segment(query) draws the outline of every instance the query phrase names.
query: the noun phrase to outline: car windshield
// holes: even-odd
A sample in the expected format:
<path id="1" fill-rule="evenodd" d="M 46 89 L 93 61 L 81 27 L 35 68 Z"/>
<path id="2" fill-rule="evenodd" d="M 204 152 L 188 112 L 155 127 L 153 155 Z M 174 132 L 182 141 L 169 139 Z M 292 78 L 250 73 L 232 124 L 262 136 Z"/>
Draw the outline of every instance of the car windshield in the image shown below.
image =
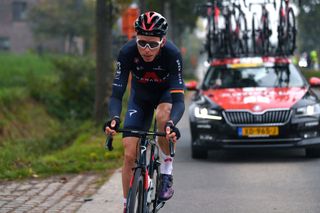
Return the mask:
<path id="1" fill-rule="evenodd" d="M 306 85 L 305 81 L 302 76 L 294 65 L 291 64 L 286 66 L 266 67 L 241 68 L 235 69 L 226 68 L 218 67 L 211 67 L 208 71 L 204 80 L 203 85 L 203 89 L 222 88 L 233 88 L 256 87 L 302 87 Z"/>

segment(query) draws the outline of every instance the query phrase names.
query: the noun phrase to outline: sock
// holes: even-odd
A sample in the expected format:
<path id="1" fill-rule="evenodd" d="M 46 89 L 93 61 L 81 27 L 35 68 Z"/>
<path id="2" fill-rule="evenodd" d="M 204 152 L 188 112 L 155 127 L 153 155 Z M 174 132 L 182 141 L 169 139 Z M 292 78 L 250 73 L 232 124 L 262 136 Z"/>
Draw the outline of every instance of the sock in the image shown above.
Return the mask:
<path id="1" fill-rule="evenodd" d="M 123 200 L 124 207 L 126 207 L 127 201 L 126 197 L 125 199 L 124 197 Z"/>
<path id="2" fill-rule="evenodd" d="M 163 174 L 172 175 L 173 165 L 173 158 L 170 156 L 163 153 L 161 149 L 159 151 L 160 164 L 161 162 L 160 169 L 160 173 Z"/>

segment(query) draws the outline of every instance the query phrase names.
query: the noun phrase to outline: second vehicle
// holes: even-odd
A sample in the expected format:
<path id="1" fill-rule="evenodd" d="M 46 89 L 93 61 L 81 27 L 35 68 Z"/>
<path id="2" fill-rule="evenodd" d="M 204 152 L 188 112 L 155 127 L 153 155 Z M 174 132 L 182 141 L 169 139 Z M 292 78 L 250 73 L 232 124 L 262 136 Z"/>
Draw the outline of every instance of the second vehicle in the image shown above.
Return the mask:
<path id="1" fill-rule="evenodd" d="M 320 102 L 318 97 L 311 87 L 320 85 L 320 79 L 314 77 L 308 82 L 294 64 L 287 57 L 253 57 L 251 58 L 232 58 L 212 60 L 203 82 L 199 85 L 195 82 L 187 83 L 187 89 L 196 91 L 189 109 L 189 115 L 192 140 L 192 158 L 207 158 L 208 150 L 213 149 L 246 148 L 287 148 L 302 147 L 306 149 L 306 154 L 311 157 L 320 157 Z"/>

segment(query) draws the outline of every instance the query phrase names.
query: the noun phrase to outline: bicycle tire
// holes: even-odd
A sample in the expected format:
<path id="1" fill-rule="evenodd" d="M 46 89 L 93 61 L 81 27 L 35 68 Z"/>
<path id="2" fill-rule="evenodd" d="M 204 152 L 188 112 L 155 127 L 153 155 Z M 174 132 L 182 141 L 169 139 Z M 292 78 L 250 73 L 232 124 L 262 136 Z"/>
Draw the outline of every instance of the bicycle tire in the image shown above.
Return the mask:
<path id="1" fill-rule="evenodd" d="M 239 41 L 237 33 L 237 31 L 240 31 L 240 29 L 237 29 L 237 21 L 235 16 L 236 15 L 231 12 L 229 12 L 228 17 L 226 24 L 226 40 L 228 48 L 227 53 L 228 54 L 232 56 L 234 56 L 238 54 L 239 48 Z"/>
<path id="2" fill-rule="evenodd" d="M 212 31 L 211 27 L 212 19 L 209 15 L 208 20 L 208 25 L 207 30 L 208 28 L 207 35 L 206 48 L 208 55 L 209 58 L 212 58 L 213 53 L 211 47 L 212 49 Z"/>
<path id="3" fill-rule="evenodd" d="M 159 165 L 155 165 L 154 167 L 153 176 L 151 177 L 153 180 L 154 187 L 155 193 L 154 199 L 151 202 L 149 206 L 149 212 L 156 213 L 157 211 L 158 199 L 159 195 L 160 183 L 160 167 Z"/>
<path id="4" fill-rule="evenodd" d="M 127 213 L 145 213 L 145 199 L 144 180 L 145 178 L 142 172 L 142 169 L 140 168 L 136 168 L 134 172 L 134 176 L 133 183 L 129 190 L 127 201 Z"/>
<path id="5" fill-rule="evenodd" d="M 277 50 L 280 54 L 284 54 L 286 51 L 285 52 L 286 40 L 285 30 L 286 26 L 285 19 L 282 15 L 282 12 L 280 8 L 279 11 L 279 22 L 277 30 L 278 34 L 278 50 Z M 281 0 L 280 4 L 283 4 L 282 0 Z"/>
<path id="6" fill-rule="evenodd" d="M 256 37 L 255 22 L 255 15 L 253 15 L 252 18 L 252 24 L 251 22 L 252 26 L 252 36 L 251 34 L 252 39 L 251 37 L 252 43 L 252 49 L 254 54 L 258 53 L 257 52 L 257 48 Z"/>
<path id="7" fill-rule="evenodd" d="M 286 47 L 288 54 L 292 54 L 294 51 L 296 47 L 296 24 L 294 12 L 292 8 L 289 8 L 287 15 L 287 31 L 286 35 L 287 39 L 287 47 Z"/>
<path id="8" fill-rule="evenodd" d="M 209 24 L 210 22 L 209 29 L 209 45 L 208 43 L 209 49 L 208 54 L 210 59 L 212 59 L 215 55 L 219 54 L 220 49 L 221 45 L 221 40 L 220 35 L 221 33 L 218 27 L 215 22 L 215 17 L 214 19 L 215 14 L 213 14 L 210 18 Z"/>
<path id="9" fill-rule="evenodd" d="M 269 53 L 270 51 L 270 39 L 269 41 L 270 35 L 270 31 L 271 31 L 269 27 L 268 21 L 266 20 L 264 20 L 262 32 L 261 31 L 263 39 L 262 40 L 262 53 L 265 55 Z"/>
<path id="10" fill-rule="evenodd" d="M 239 40 L 239 48 L 240 52 L 238 53 L 246 55 L 248 54 L 248 44 L 247 31 L 248 31 L 247 27 L 247 23 L 245 15 L 241 10 L 237 19 L 237 22 L 240 29 L 240 35 L 242 35 L 238 38 Z"/>

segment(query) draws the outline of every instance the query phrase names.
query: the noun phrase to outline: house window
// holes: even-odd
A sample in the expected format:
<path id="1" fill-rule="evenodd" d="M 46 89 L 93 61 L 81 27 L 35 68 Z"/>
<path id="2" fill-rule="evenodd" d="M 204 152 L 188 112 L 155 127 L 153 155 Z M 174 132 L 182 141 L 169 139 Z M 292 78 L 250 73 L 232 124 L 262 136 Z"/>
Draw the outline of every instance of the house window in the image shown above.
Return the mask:
<path id="1" fill-rule="evenodd" d="M 11 47 L 10 41 L 8 37 L 0 37 L 0 51 L 6 51 L 10 50 L 10 45 Z"/>
<path id="2" fill-rule="evenodd" d="M 22 21 L 26 20 L 27 7 L 27 3 L 23 1 L 14 1 L 12 4 L 12 11 L 13 21 Z"/>

